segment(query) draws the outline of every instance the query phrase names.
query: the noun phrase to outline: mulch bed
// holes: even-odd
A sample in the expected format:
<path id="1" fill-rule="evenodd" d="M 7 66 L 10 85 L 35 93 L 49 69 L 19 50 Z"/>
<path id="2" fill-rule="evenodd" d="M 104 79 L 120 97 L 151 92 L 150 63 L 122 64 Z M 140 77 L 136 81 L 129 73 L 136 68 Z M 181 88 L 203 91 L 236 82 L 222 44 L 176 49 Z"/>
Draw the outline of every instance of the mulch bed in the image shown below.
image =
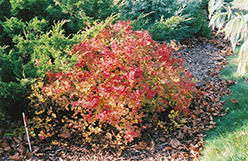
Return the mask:
<path id="1" fill-rule="evenodd" d="M 28 146 L 26 137 L 24 135 L 16 137 L 8 136 L 3 136 L 4 133 L 9 132 L 19 125 L 23 127 L 22 122 L 16 123 L 9 123 L 8 128 L 0 129 L 0 156 L 2 160 L 88 160 L 97 160 L 101 161 L 106 160 L 186 160 L 194 160 L 199 156 L 199 152 L 204 148 L 204 139 L 206 136 L 205 131 L 215 128 L 217 124 L 213 121 L 215 116 L 221 117 L 224 116 L 226 111 L 223 108 L 224 101 L 220 101 L 222 97 L 230 92 L 228 86 L 236 82 L 229 80 L 220 80 L 220 72 L 227 63 L 226 56 L 231 54 L 231 50 L 230 46 L 223 38 L 223 36 L 212 36 L 211 39 L 201 38 L 196 38 L 188 40 L 185 40 L 179 44 L 180 49 L 179 51 L 184 58 L 185 56 L 185 65 L 192 74 L 195 80 L 196 80 L 197 88 L 201 88 L 203 92 L 202 96 L 197 96 L 192 102 L 190 109 L 192 112 L 192 116 L 187 118 L 187 123 L 177 129 L 164 132 L 154 130 L 155 126 L 152 122 L 146 124 L 144 130 L 142 138 L 134 144 L 130 145 L 127 149 L 114 151 L 94 151 L 87 145 L 81 145 L 80 140 L 72 139 L 68 140 L 61 138 L 56 144 L 58 145 L 52 145 L 47 142 L 42 142 L 31 141 L 33 151 L 32 153 L 28 152 Z M 169 123 L 162 126 L 168 127 Z"/>

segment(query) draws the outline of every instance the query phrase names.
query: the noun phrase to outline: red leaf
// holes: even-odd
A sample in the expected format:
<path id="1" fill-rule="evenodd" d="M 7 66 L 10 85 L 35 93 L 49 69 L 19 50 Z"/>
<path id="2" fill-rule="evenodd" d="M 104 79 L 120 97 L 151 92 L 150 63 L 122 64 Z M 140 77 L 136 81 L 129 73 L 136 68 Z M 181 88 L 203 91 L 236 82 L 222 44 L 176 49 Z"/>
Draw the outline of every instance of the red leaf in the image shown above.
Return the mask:
<path id="1" fill-rule="evenodd" d="M 235 99 L 231 99 L 230 101 L 231 103 L 235 103 L 238 104 L 240 102 Z"/>

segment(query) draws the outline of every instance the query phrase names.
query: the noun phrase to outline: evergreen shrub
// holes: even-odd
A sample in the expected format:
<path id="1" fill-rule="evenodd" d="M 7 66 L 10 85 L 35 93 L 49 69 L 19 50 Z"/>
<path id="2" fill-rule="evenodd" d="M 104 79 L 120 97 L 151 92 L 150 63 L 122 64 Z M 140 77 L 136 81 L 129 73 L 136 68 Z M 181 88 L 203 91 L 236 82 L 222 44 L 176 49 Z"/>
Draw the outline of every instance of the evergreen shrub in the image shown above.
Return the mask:
<path id="1" fill-rule="evenodd" d="M 121 11 L 123 19 L 127 18 L 128 19 L 135 20 L 140 19 L 137 24 L 143 29 L 148 30 L 154 40 L 165 41 L 163 40 L 177 39 L 181 39 L 188 38 L 194 35 L 198 36 L 202 36 L 209 37 L 210 35 L 210 30 L 207 23 L 207 13 L 204 12 L 203 6 L 201 0 L 191 0 L 187 1 L 177 0 L 155 0 L 151 1 L 143 0 L 124 0 L 124 4 Z M 141 18 L 141 17 L 143 17 L 143 22 Z M 140 25 L 141 22 L 144 25 Z M 136 24 L 133 25 L 136 27 Z"/>
<path id="2" fill-rule="evenodd" d="M 82 30 L 87 26 L 86 21 L 92 24 L 96 21 L 102 21 L 118 10 L 118 4 L 111 0 L 84 0 L 80 1 L 76 0 L 17 0 L 0 0 L 0 44 L 1 48 L 0 57 L 0 110 L 7 114 L 8 119 L 9 115 L 14 119 L 21 118 L 21 112 L 28 109 L 28 100 L 26 98 L 30 91 L 30 83 L 36 78 L 44 76 L 47 71 L 61 70 L 69 70 L 73 65 L 75 56 L 68 55 L 73 44 L 78 43 L 88 36 L 94 36 L 102 26 L 96 25 L 96 29 L 87 31 Z"/>

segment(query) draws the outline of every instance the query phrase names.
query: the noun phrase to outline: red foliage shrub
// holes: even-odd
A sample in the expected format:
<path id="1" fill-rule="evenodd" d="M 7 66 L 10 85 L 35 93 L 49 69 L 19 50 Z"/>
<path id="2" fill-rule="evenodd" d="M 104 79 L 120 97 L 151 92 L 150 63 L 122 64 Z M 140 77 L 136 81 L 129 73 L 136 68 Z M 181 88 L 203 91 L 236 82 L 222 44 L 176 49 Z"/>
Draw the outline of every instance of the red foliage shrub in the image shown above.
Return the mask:
<path id="1" fill-rule="evenodd" d="M 195 88 L 189 72 L 186 72 L 182 65 L 184 59 L 179 59 L 173 56 L 171 48 L 164 44 L 153 41 L 147 31 L 131 31 L 130 22 L 118 22 L 106 28 L 95 38 L 88 39 L 77 45 L 74 45 L 71 54 L 78 54 L 78 62 L 72 71 L 68 72 L 52 73 L 48 72 L 48 82 L 44 85 L 40 83 L 41 90 L 34 90 L 32 97 L 32 106 L 36 107 L 36 110 L 41 116 L 42 112 L 47 119 L 40 120 L 36 118 L 36 125 L 39 124 L 36 128 L 46 127 L 46 132 L 51 136 L 55 134 L 59 134 L 59 130 L 55 130 L 56 125 L 64 126 L 69 130 L 78 134 L 86 141 L 94 145 L 95 142 L 102 143 L 106 145 L 117 146 L 133 141 L 134 137 L 140 137 L 140 132 L 139 123 L 141 123 L 144 112 L 154 114 L 166 110 L 168 107 L 181 111 L 187 116 L 192 95 Z"/>

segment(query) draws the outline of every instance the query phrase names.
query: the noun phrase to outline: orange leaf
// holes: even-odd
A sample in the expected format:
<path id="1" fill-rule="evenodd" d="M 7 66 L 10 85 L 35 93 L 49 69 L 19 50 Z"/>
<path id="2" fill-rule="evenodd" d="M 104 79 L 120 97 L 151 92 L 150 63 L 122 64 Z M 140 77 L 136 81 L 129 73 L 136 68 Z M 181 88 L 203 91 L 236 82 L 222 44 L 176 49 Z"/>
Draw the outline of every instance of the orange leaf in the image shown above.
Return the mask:
<path id="1" fill-rule="evenodd" d="M 175 159 L 179 157 L 179 155 L 177 153 L 174 157 Z"/>
<path id="2" fill-rule="evenodd" d="M 22 155 L 18 156 L 20 155 L 17 155 L 13 156 L 9 156 L 9 159 L 14 160 L 21 160 L 25 157 Z"/>
<path id="3" fill-rule="evenodd" d="M 135 145 L 135 149 L 138 150 L 146 150 L 147 147 L 147 143 L 143 142 L 140 142 L 139 145 Z"/>
<path id="4" fill-rule="evenodd" d="M 117 157 L 121 156 L 122 152 L 122 149 L 120 149 L 116 152 L 116 156 L 119 156 Z"/>
<path id="5" fill-rule="evenodd" d="M 170 147 L 165 147 L 163 150 L 163 151 L 172 150 L 172 148 Z"/>
<path id="6" fill-rule="evenodd" d="M 231 99 L 230 102 L 233 103 L 237 103 L 238 104 L 240 102 L 235 99 Z"/>
<path id="7" fill-rule="evenodd" d="M 150 142 L 150 146 L 149 150 L 152 151 L 155 149 L 155 142 L 153 140 Z"/>

